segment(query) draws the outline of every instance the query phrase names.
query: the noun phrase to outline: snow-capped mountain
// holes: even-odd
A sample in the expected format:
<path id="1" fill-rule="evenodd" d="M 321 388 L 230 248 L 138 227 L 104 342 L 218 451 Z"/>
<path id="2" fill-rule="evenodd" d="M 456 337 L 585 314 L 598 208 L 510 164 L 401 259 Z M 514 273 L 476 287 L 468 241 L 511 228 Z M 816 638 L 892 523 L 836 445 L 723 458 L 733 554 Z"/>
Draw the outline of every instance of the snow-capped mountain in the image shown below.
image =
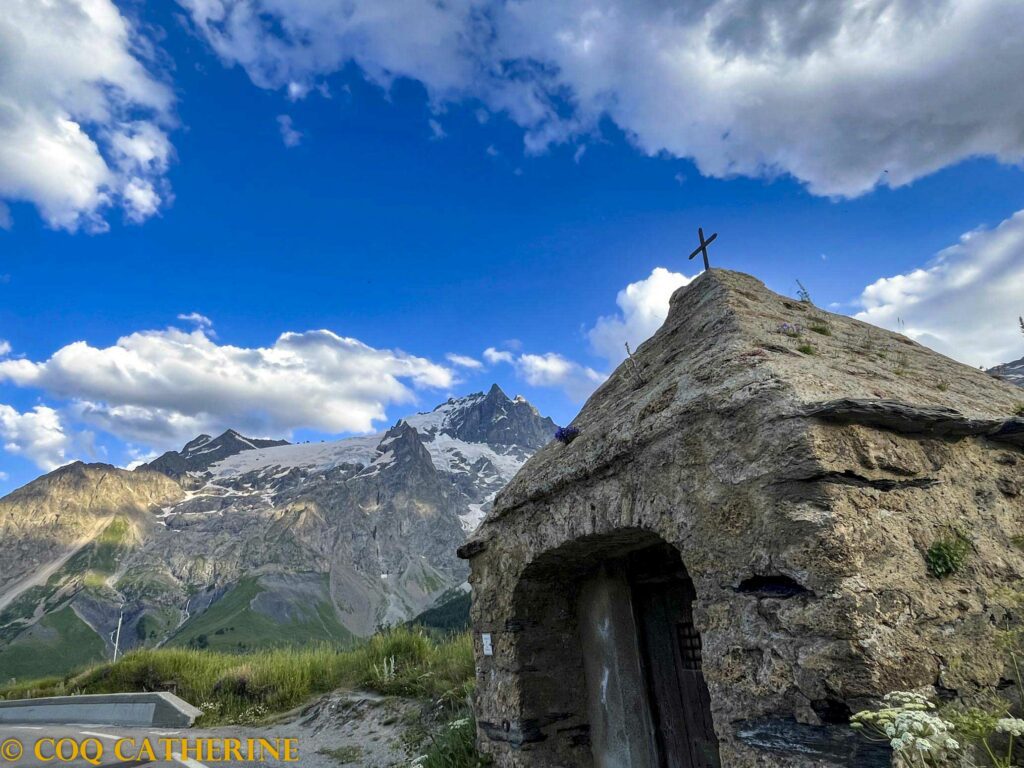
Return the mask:
<path id="1" fill-rule="evenodd" d="M 181 451 L 168 451 L 157 459 L 145 466 L 175 478 L 179 478 L 191 472 L 199 471 L 219 460 L 243 451 L 259 448 L 287 445 L 287 441 L 247 438 L 230 428 L 216 439 L 204 434 L 200 435 L 185 445 Z"/>
<path id="2" fill-rule="evenodd" d="M 454 551 L 490 508 L 493 499 L 532 453 L 548 441 L 557 427 L 522 398 L 509 399 L 496 385 L 489 391 L 447 401 L 431 411 L 403 418 L 384 433 L 325 442 L 295 444 L 246 437 L 230 430 L 215 438 L 203 435 L 131 472 L 103 465 L 73 465 L 47 475 L 0 501 L 0 535 L 29 556 L 0 558 L 0 661 L 70 622 L 84 625 L 98 643 L 94 656 L 111 651 L 108 634 L 116 625 L 119 605 L 127 606 L 121 645 L 166 643 L 232 648 L 367 635 L 381 625 L 408 620 L 465 579 L 465 567 Z M 96 490 L 125 489 L 108 499 Z M 44 531 L 26 518 L 47 522 Z"/>
<path id="3" fill-rule="evenodd" d="M 997 366 L 988 370 L 989 373 L 1018 386 L 1024 387 L 1024 357 L 1016 361 Z"/>
<path id="4" fill-rule="evenodd" d="M 511 401 L 496 384 L 488 393 L 477 393 L 443 403 L 431 411 L 400 419 L 391 432 L 327 442 L 295 444 L 246 438 L 231 430 L 214 439 L 202 434 L 178 452 L 169 452 L 139 469 L 153 469 L 181 481 L 191 489 L 184 500 L 163 509 L 161 518 L 187 512 L 220 511 L 225 503 L 273 506 L 277 494 L 306 485 L 310 479 L 340 468 L 362 467 L 355 477 L 373 477 L 394 462 L 391 433 L 405 425 L 414 429 L 420 442 L 425 446 L 435 470 L 450 480 L 463 493 L 458 516 L 465 531 L 473 530 L 489 509 L 490 502 L 532 454 L 548 441 L 556 428 L 552 420 L 544 418 L 521 396 Z"/>

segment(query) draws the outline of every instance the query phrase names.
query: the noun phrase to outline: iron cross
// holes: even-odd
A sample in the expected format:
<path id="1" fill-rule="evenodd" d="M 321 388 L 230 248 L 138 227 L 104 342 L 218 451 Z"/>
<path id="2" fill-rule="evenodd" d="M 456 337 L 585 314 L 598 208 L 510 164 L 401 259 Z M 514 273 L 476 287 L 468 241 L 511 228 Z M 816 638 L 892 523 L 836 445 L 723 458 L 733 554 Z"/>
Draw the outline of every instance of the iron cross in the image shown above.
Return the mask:
<path id="1" fill-rule="evenodd" d="M 700 245 L 688 256 L 691 261 L 699 252 L 703 257 L 705 271 L 711 269 L 708 257 L 707 248 L 717 237 L 717 233 L 713 233 L 707 240 L 705 240 L 702 228 L 699 227 L 698 230 Z"/>

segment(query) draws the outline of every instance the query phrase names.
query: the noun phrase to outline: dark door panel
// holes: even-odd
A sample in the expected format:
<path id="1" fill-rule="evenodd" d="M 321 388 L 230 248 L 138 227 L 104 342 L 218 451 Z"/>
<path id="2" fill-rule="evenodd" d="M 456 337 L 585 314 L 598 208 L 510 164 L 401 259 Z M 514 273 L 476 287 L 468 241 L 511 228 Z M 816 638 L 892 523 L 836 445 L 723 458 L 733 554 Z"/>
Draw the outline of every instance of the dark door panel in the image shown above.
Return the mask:
<path id="1" fill-rule="evenodd" d="M 657 736 L 661 765 L 665 768 L 720 768 L 717 738 L 713 730 L 708 689 L 701 670 L 701 640 L 693 622 L 692 607 L 695 594 L 692 582 L 682 572 L 671 576 L 646 577 L 639 573 L 633 583 L 633 601 L 644 669 Z"/>

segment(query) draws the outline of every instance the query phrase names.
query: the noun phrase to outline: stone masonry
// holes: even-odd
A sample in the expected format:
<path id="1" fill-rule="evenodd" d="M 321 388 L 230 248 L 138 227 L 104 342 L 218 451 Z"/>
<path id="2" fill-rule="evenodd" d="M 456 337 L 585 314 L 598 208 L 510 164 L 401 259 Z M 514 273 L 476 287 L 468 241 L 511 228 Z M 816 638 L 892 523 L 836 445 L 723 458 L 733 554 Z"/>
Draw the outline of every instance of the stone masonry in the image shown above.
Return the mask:
<path id="1" fill-rule="evenodd" d="M 1024 532 L 1024 419 L 1017 416 L 1022 391 L 922 347 L 909 339 L 774 293 L 749 275 L 714 269 L 675 293 L 666 323 L 594 393 L 574 423 L 581 435 L 568 445 L 552 442 L 533 457 L 497 499 L 494 510 L 460 552 L 471 564 L 480 748 L 503 767 L 664 766 L 888 766 L 888 753 L 858 737 L 845 724 L 850 714 L 892 690 L 921 689 L 944 698 L 969 701 L 1008 675 L 996 632 L 1017 621 L 1015 591 L 1024 573 L 1024 553 L 1014 543 Z M 675 736 L 651 673 L 652 621 L 637 608 L 638 590 L 659 581 L 692 590 L 692 625 L 700 647 L 693 660 L 675 658 L 685 680 L 704 678 L 709 741 L 689 757 L 665 753 Z M 925 556 L 930 546 L 946 538 L 969 543 L 963 569 L 943 580 L 930 574 Z"/>

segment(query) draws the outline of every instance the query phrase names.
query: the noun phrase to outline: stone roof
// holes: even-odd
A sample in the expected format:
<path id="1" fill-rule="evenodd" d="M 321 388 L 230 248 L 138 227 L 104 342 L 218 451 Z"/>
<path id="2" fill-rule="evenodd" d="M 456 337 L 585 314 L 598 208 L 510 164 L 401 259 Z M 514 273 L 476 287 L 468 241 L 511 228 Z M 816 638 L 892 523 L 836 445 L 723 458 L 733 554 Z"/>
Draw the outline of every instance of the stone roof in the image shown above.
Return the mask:
<path id="1" fill-rule="evenodd" d="M 594 474 L 669 430 L 685 429 L 688 416 L 707 409 L 721 414 L 756 413 L 751 429 L 778 419 L 804 417 L 864 424 L 901 432 L 991 436 L 1019 445 L 1024 434 L 1024 419 L 1014 417 L 1024 398 L 1020 389 L 922 346 L 911 339 L 770 291 L 760 280 L 745 274 L 715 268 L 674 293 L 668 318 L 658 332 L 634 352 L 591 397 L 573 423 L 581 433 L 569 446 L 553 442 L 533 456 L 496 500 L 490 522 L 504 516 L 529 499 L 535 499 L 567 483 Z M 472 540 L 487 539 L 489 526 L 486 520 Z"/>

